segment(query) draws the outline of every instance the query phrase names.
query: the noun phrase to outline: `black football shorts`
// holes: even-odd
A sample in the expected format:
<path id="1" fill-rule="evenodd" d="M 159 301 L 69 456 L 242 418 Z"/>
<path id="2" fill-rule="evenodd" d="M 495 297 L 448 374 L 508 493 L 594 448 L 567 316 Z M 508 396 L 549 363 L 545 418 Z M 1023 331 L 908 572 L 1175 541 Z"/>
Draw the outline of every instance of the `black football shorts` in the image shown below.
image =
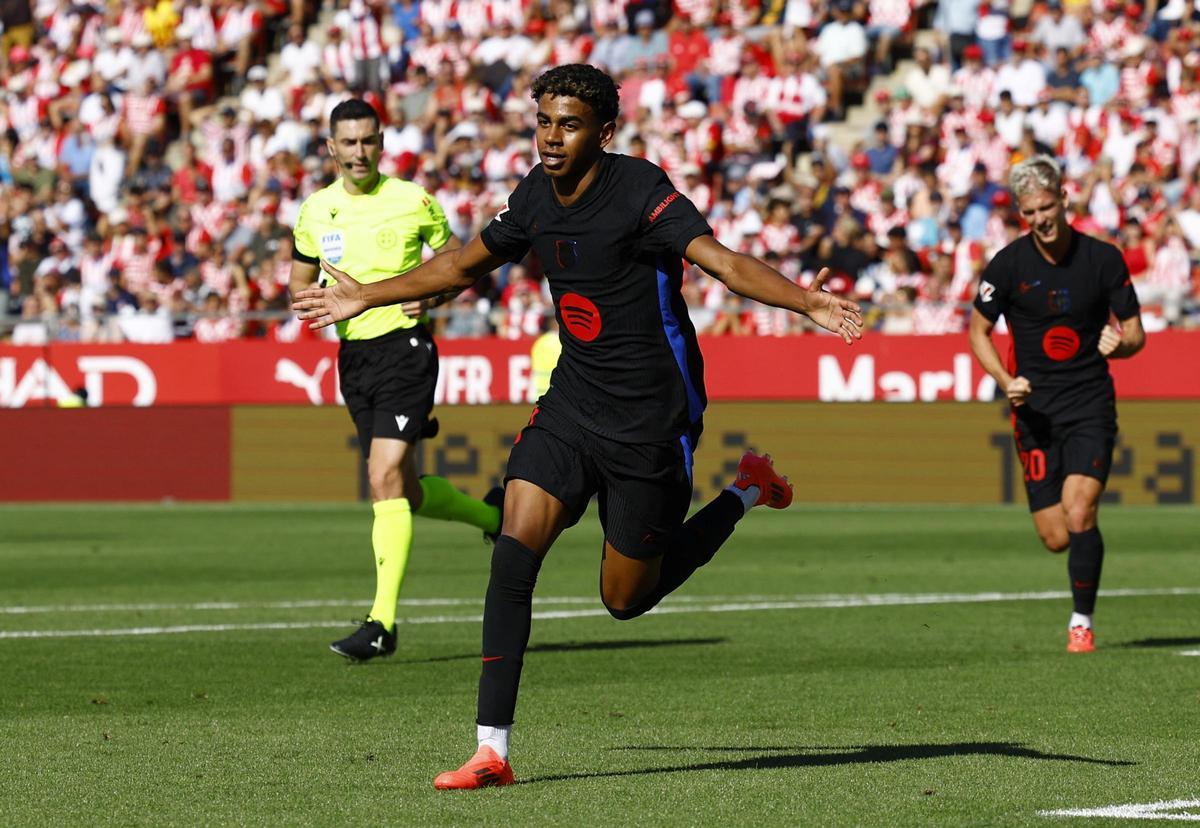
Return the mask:
<path id="1" fill-rule="evenodd" d="M 1068 475 L 1077 474 L 1093 477 L 1105 485 L 1111 468 L 1113 450 L 1117 431 L 1115 418 L 1085 419 L 1064 424 L 1019 405 L 1013 415 L 1014 437 L 1022 469 L 1031 513 L 1052 506 L 1061 502 L 1063 482 Z"/>
<path id="2" fill-rule="evenodd" d="M 341 392 L 357 430 L 360 448 L 364 457 L 368 456 L 373 437 L 397 439 L 413 443 L 435 430 L 430 419 L 438 375 L 438 355 L 436 345 L 424 324 L 398 330 L 377 338 L 364 340 L 343 340 L 339 350 L 338 363 Z"/>
<path id="3" fill-rule="evenodd" d="M 605 538 L 619 553 L 635 559 L 651 559 L 664 553 L 667 539 L 681 524 L 691 503 L 692 438 L 686 436 L 678 441 L 643 443 L 625 443 L 607 439 L 585 429 L 566 416 L 545 408 L 535 408 L 528 424 L 518 436 L 507 465 L 506 480 L 519 479 L 533 483 L 565 504 L 573 525 L 582 516 L 592 495 L 596 494 Z"/>

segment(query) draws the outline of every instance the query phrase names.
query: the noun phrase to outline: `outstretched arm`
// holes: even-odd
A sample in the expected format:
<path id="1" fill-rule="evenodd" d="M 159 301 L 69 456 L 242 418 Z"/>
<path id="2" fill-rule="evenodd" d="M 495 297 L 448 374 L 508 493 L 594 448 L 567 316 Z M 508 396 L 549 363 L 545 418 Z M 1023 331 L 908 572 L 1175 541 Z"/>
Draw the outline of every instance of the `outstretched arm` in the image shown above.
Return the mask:
<path id="1" fill-rule="evenodd" d="M 311 288 L 295 294 L 292 309 L 298 313 L 300 319 L 309 321 L 311 329 L 318 329 L 358 315 L 369 308 L 424 299 L 462 290 L 507 261 L 491 253 L 479 238 L 475 237 L 464 247 L 443 252 L 410 271 L 371 284 L 361 284 L 324 260 L 320 266 L 335 280 L 335 284 L 326 288 Z"/>
<path id="2" fill-rule="evenodd" d="M 848 344 L 862 337 L 862 318 L 857 304 L 820 290 L 829 275 L 828 269 L 822 269 L 814 281 L 811 289 L 803 289 L 769 266 L 754 257 L 731 251 L 708 234 L 694 238 L 688 245 L 685 252 L 686 258 L 722 282 L 735 293 L 759 302 L 809 316 L 818 325 L 840 336 Z"/>

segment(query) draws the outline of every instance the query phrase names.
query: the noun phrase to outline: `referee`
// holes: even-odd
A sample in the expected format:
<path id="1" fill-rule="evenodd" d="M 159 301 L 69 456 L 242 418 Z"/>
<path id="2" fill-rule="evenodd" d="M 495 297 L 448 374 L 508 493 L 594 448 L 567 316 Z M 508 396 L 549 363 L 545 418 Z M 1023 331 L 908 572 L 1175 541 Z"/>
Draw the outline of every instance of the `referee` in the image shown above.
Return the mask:
<path id="1" fill-rule="evenodd" d="M 396 606 L 412 542 L 412 514 L 464 522 L 481 529 L 491 540 L 499 533 L 502 488 L 493 489 L 482 502 L 462 494 L 443 478 L 417 475 L 414 446 L 420 438 L 436 434 L 436 419 L 430 419 L 438 373 L 436 344 L 421 317 L 444 297 L 376 308 L 336 327 L 341 342 L 338 361 L 341 391 L 355 425 L 367 466 L 374 513 L 372 540 L 377 580 L 373 609 L 353 634 L 331 644 L 331 649 L 351 660 L 363 661 L 395 652 Z M 310 195 L 301 206 L 294 230 L 294 248 L 289 287 L 293 294 L 317 282 L 320 258 L 327 259 L 362 284 L 378 281 L 420 265 L 424 245 L 441 252 L 458 248 L 440 205 L 419 185 L 379 173 L 383 140 L 379 117 L 372 107 L 360 99 L 348 99 L 332 109 L 327 147 L 342 175 L 330 185 Z"/>

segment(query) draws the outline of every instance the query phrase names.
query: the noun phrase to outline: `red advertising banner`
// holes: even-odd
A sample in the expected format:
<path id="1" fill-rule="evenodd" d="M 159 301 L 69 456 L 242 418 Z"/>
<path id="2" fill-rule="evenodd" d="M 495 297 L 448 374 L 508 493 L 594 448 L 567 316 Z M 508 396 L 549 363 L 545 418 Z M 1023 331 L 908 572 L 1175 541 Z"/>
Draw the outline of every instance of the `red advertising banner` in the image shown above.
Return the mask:
<path id="1" fill-rule="evenodd" d="M 90 406 L 139 406 L 239 404 L 338 405 L 336 342 L 279 343 L 263 341 L 241 341 L 221 344 L 123 345 L 54 344 L 43 347 L 0 347 L 0 408 L 53 406 L 76 390 L 85 388 Z M 854 402 L 879 401 L 991 400 L 995 383 L 976 365 L 965 336 L 870 336 L 850 348 L 831 336 L 808 335 L 776 338 L 701 338 L 709 399 Z M 531 402 L 530 340 L 487 339 L 440 340 L 439 406 Z M 1113 362 L 1119 396 L 1124 399 L 1200 400 L 1200 331 L 1166 331 L 1150 335 L 1146 349 L 1133 360 Z"/>

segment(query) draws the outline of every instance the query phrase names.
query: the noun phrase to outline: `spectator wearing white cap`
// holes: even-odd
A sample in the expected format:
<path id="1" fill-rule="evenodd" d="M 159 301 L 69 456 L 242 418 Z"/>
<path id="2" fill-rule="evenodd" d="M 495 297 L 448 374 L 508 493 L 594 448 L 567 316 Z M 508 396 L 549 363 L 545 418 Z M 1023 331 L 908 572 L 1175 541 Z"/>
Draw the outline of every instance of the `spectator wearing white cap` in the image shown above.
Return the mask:
<path id="1" fill-rule="evenodd" d="M 286 113 L 287 109 L 283 94 L 277 87 L 267 85 L 268 71 L 265 66 L 257 65 L 250 68 L 247 73 L 247 85 L 239 95 L 239 107 L 244 111 L 252 113 L 255 120 L 276 121 L 282 118 Z"/>
<path id="2" fill-rule="evenodd" d="M 134 36 L 131 44 L 133 52 L 132 60 L 126 72 L 126 89 L 131 90 L 141 89 L 148 80 L 156 91 L 165 84 L 167 75 L 167 66 L 162 54 L 155 46 L 152 36 L 144 31 Z"/>
<path id="3" fill-rule="evenodd" d="M 95 69 L 107 88 L 123 91 L 128 88 L 127 74 L 135 58 L 132 49 L 123 43 L 121 32 L 113 27 L 105 31 L 103 42 L 97 51 L 94 58 Z"/>

